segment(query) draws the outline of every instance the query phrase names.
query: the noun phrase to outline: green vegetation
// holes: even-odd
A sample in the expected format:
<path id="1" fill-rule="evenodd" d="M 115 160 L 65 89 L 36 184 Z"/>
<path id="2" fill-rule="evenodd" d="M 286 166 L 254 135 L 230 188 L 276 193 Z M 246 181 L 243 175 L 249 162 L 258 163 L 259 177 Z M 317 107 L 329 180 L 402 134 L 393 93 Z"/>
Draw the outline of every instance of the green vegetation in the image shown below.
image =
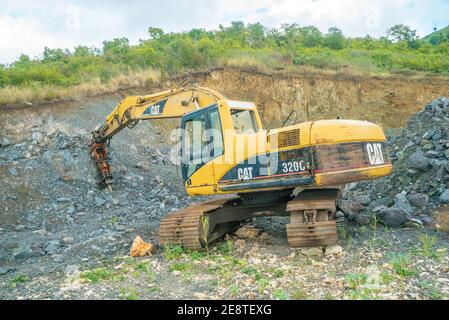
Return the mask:
<path id="1" fill-rule="evenodd" d="M 411 267 L 410 266 L 410 259 L 409 255 L 403 254 L 396 254 L 394 255 L 393 255 L 390 261 L 392 265 L 395 272 L 399 275 L 403 277 L 409 277 L 417 275 L 417 270 Z"/>
<path id="2" fill-rule="evenodd" d="M 88 282 L 92 283 L 96 283 L 102 280 L 106 280 L 110 279 L 114 276 L 113 272 L 104 268 L 99 268 L 95 269 L 86 271 L 81 274 L 81 279 L 87 280 Z"/>
<path id="3" fill-rule="evenodd" d="M 142 86 L 159 79 L 160 76 L 168 76 L 188 70 L 224 66 L 249 67 L 265 70 L 295 70 L 302 66 L 309 66 L 320 69 L 351 70 L 374 73 L 419 71 L 445 74 L 449 74 L 449 29 L 445 28 L 420 40 L 416 35 L 416 31 L 405 25 L 396 25 L 389 29 L 384 37 L 347 38 L 338 28 L 331 28 L 325 33 L 312 26 L 302 27 L 296 24 L 283 24 L 279 29 L 269 29 L 258 23 L 246 24 L 237 20 L 226 27 L 220 26 L 218 30 L 212 31 L 197 29 L 179 33 L 166 33 L 159 28 L 149 27 L 147 39 L 141 39 L 137 45 L 131 45 L 126 37 L 105 41 L 102 48 L 79 46 L 72 50 L 54 49 L 46 48 L 40 56 L 33 59 L 24 55 L 10 65 L 0 65 L 0 104 L 38 100 L 67 99 L 116 90 L 123 87 Z"/>
<path id="4" fill-rule="evenodd" d="M 27 281 L 28 279 L 28 277 L 24 275 L 19 275 L 17 276 L 11 280 L 11 282 L 14 286 L 15 285 L 19 283 L 23 283 Z"/>

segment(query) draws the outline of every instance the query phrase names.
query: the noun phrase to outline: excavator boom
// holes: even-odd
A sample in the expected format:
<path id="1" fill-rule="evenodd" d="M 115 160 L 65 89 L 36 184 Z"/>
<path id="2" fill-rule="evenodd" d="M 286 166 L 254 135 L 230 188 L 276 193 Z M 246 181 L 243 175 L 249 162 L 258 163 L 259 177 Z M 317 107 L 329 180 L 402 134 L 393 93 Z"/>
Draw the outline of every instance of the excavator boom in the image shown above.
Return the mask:
<path id="1" fill-rule="evenodd" d="M 111 189 L 112 177 L 111 170 L 107 158 L 107 145 L 109 140 L 123 129 L 127 127 L 133 128 L 139 121 L 144 120 L 168 118 L 179 118 L 188 113 L 208 106 L 226 97 L 213 90 L 199 86 L 191 80 L 180 84 L 178 87 L 150 95 L 140 96 L 129 96 L 122 100 L 118 106 L 108 115 L 105 122 L 96 130 L 92 133 L 93 137 L 91 147 L 91 154 L 97 165 L 100 176 L 100 184 Z"/>

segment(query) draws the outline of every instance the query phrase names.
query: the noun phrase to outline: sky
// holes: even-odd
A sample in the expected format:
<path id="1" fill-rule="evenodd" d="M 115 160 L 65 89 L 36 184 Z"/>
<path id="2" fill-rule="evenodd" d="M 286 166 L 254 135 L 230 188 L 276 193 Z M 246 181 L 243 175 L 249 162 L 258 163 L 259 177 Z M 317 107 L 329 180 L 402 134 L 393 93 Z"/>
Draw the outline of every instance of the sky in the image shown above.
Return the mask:
<path id="1" fill-rule="evenodd" d="M 229 25 L 231 21 L 239 20 L 248 23 L 259 22 L 268 27 L 279 27 L 283 23 L 297 23 L 302 26 L 314 25 L 324 32 L 329 28 L 335 26 L 341 29 L 346 36 L 364 36 L 369 35 L 377 37 L 384 34 L 389 27 L 401 23 L 408 25 L 417 30 L 418 35 L 424 36 L 433 31 L 433 27 L 442 28 L 449 25 L 449 0 L 379 0 L 375 1 L 353 0 L 161 0 L 140 1 L 136 0 L 42 0 L 38 1 L 26 0 L 0 0 L 0 64 L 11 63 L 22 54 L 26 54 L 33 58 L 40 55 L 45 47 L 73 49 L 77 44 L 101 47 L 104 40 L 120 37 L 127 37 L 133 45 L 140 39 L 147 38 L 148 27 L 158 27 L 167 32 L 187 31 L 193 28 L 218 29 L 219 24 Z"/>

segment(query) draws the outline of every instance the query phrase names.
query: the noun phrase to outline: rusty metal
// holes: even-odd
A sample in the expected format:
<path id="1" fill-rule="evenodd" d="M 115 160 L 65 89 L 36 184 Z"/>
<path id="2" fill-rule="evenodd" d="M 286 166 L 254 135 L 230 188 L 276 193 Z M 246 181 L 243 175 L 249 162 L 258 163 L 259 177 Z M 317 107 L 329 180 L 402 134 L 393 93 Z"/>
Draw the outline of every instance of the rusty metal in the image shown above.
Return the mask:
<path id="1" fill-rule="evenodd" d="M 90 152 L 92 157 L 95 161 L 97 166 L 100 178 L 99 184 L 104 185 L 111 191 L 111 184 L 113 180 L 109 164 L 107 160 L 107 148 L 106 143 L 102 142 L 97 142 L 93 139 Z"/>
<path id="2" fill-rule="evenodd" d="M 338 239 L 336 225 L 335 220 L 327 221 L 311 223 L 292 223 L 287 225 L 287 232 L 288 242 L 291 247 L 302 247 L 325 246 L 332 245 L 338 243 Z"/>
<path id="3" fill-rule="evenodd" d="M 287 205 L 287 210 L 290 211 L 290 224 L 287 224 L 287 235 L 289 245 L 293 247 L 302 247 L 325 246 L 332 245 L 338 243 L 337 225 L 335 220 L 336 216 L 336 201 L 341 197 L 341 193 L 339 189 L 308 189 L 301 192 L 291 201 Z"/>
<path id="4" fill-rule="evenodd" d="M 211 237 L 213 227 L 210 222 L 211 215 L 209 215 L 218 209 L 222 208 L 227 204 L 236 199 L 234 198 L 222 198 L 208 201 L 171 213 L 161 220 L 159 232 L 159 237 L 161 245 L 179 245 L 189 249 L 200 249 L 213 240 Z"/>

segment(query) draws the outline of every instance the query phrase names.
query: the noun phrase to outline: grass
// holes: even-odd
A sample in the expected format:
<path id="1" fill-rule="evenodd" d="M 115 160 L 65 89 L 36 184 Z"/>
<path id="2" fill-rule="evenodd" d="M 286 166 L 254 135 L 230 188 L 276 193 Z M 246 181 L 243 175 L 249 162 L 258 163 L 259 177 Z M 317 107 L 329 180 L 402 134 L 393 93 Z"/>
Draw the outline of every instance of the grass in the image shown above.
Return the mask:
<path id="1" fill-rule="evenodd" d="M 105 268 L 98 268 L 86 271 L 85 271 L 80 275 L 81 279 L 83 279 L 91 283 L 95 283 L 99 282 L 103 280 L 108 280 L 113 278 L 114 277 L 114 273 L 112 271 L 108 270 Z"/>
<path id="2" fill-rule="evenodd" d="M 178 259 L 186 252 L 182 246 L 173 246 L 165 245 L 164 248 L 163 254 L 165 259 L 170 261 L 171 260 L 176 260 Z"/>
<path id="3" fill-rule="evenodd" d="M 293 291 L 290 296 L 291 296 L 291 299 L 296 300 L 305 300 L 309 299 L 307 292 L 304 289 L 300 288 L 293 290 Z"/>
<path id="4" fill-rule="evenodd" d="M 94 78 L 81 84 L 68 87 L 54 85 L 38 84 L 33 84 L 25 87 L 7 86 L 0 89 L 0 105 L 15 104 L 32 104 L 51 101 L 75 101 L 108 93 L 114 93 L 120 90 L 136 87 L 145 87 L 160 80 L 160 73 L 152 69 L 138 71 L 129 71 L 126 73 L 115 76 L 109 82 L 104 83 L 98 78 Z"/>
<path id="5" fill-rule="evenodd" d="M 120 298 L 124 300 L 138 300 L 139 298 L 139 294 L 135 288 L 127 287 L 129 288 L 121 288 L 120 291 Z"/>
<path id="6" fill-rule="evenodd" d="M 274 290 L 273 295 L 277 300 L 287 300 L 289 299 L 289 295 L 288 294 L 285 290 L 278 288 Z"/>
<path id="7" fill-rule="evenodd" d="M 192 269 L 192 265 L 191 263 L 183 262 L 175 262 L 177 263 L 173 263 L 169 268 L 169 269 L 171 272 L 175 271 L 179 271 L 181 272 L 186 271 Z"/>
<path id="8" fill-rule="evenodd" d="M 25 275 L 19 275 L 17 276 L 11 280 L 11 283 L 14 285 L 28 281 L 28 277 Z"/>
<path id="9" fill-rule="evenodd" d="M 410 264 L 410 256 L 406 254 L 395 254 L 391 256 L 390 262 L 393 267 L 393 269 L 396 273 L 402 277 L 411 277 L 417 275 L 417 270 L 411 267 Z"/>
<path id="10" fill-rule="evenodd" d="M 419 237 L 420 247 L 411 249 L 411 254 L 415 255 L 419 255 L 436 261 L 440 261 L 447 253 L 447 248 L 437 248 L 437 236 L 430 236 L 427 234 L 421 234 Z"/>
<path id="11" fill-rule="evenodd" d="M 446 297 L 442 294 L 441 289 L 436 283 L 429 281 L 419 281 L 418 285 L 422 291 L 423 289 L 423 294 L 427 299 L 434 300 L 441 300 L 445 298 Z"/>

